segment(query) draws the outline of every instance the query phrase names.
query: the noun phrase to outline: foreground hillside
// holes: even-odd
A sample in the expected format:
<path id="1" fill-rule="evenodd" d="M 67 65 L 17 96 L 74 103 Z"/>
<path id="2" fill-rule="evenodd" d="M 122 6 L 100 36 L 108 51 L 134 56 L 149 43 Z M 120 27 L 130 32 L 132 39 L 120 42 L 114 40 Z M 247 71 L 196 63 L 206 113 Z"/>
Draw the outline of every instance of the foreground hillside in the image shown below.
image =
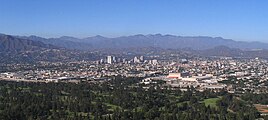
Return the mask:
<path id="1" fill-rule="evenodd" d="M 136 120 L 147 119 L 166 120 L 164 119 L 175 120 L 191 120 L 195 119 L 202 120 L 215 119 L 238 120 L 253 120 L 260 117 L 259 113 L 256 109 L 250 102 L 246 102 L 236 96 L 223 92 L 215 93 L 208 91 L 202 92 L 202 93 L 188 89 L 188 92 L 183 92 L 179 90 L 161 89 L 158 85 L 152 86 L 148 89 L 144 89 L 142 85 L 135 84 L 140 81 L 140 78 L 123 78 L 117 77 L 108 82 L 98 83 L 81 83 L 77 84 L 71 83 L 35 83 L 13 82 L 0 81 L 0 119 L 90 119 L 99 120 L 103 119 L 110 120 L 120 120 L 131 119 Z"/>

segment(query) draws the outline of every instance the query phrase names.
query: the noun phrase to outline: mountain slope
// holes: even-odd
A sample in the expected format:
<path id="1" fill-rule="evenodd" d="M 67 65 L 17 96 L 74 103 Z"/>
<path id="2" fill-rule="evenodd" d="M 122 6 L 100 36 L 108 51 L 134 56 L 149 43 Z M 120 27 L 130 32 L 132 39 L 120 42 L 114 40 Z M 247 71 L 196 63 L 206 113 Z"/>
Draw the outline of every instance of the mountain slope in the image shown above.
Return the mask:
<path id="1" fill-rule="evenodd" d="M 59 38 L 50 38 L 48 39 L 36 36 L 28 36 L 30 37 L 24 36 L 15 36 L 19 38 L 27 39 L 35 41 L 39 41 L 44 43 L 46 44 L 50 44 L 56 46 L 65 48 L 70 49 L 87 50 L 89 50 L 91 47 L 91 45 L 86 43 L 82 43 L 77 40 L 81 40 L 80 39 L 71 37 L 64 36 Z"/>
<path id="2" fill-rule="evenodd" d="M 0 34 L 0 63 L 6 63 L 4 64 L 11 63 L 9 64 L 18 63 L 30 63 L 42 61 L 59 61 L 63 62 L 65 61 L 80 60 L 89 60 L 96 59 L 96 56 L 90 52 L 81 51 L 75 50 L 70 50 L 43 43 L 44 42 L 30 40 L 16 37 L 8 35 Z"/>
<path id="3" fill-rule="evenodd" d="M 227 46 L 218 46 L 210 49 L 195 51 L 199 54 L 203 56 L 226 56 L 231 57 L 235 56 L 238 57 L 243 55 L 245 51 L 243 51 L 239 49 L 226 47 Z"/>
<path id="4" fill-rule="evenodd" d="M 23 51 L 32 50 L 36 50 L 44 48 L 57 48 L 51 45 L 45 44 L 41 42 L 37 41 L 35 41 L 24 39 L 17 38 L 9 35 L 5 35 L 1 34 L 0 37 L 0 51 L 3 52 L 14 52 Z"/>
<path id="5" fill-rule="evenodd" d="M 203 56 L 216 56 L 221 57 L 219 56 L 223 57 L 221 56 L 230 57 L 235 57 L 252 58 L 258 57 L 263 58 L 268 58 L 268 50 L 263 49 L 255 50 L 243 50 L 235 48 L 231 48 L 224 46 L 217 46 L 215 47 L 210 49 L 202 50 L 190 51 L 193 53 Z"/>

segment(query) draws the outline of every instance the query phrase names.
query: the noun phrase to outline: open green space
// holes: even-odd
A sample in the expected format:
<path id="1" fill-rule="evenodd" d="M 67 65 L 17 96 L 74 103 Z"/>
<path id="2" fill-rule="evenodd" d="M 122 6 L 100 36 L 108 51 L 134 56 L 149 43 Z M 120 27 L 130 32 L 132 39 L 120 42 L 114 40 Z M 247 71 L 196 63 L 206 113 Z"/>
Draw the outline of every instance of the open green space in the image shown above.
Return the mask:
<path id="1" fill-rule="evenodd" d="M 217 104 L 216 106 L 217 101 L 221 100 L 220 99 L 220 97 L 216 97 L 218 98 L 210 98 L 206 99 L 203 101 L 201 102 L 205 103 L 205 106 L 209 106 L 212 107 L 217 108 Z"/>

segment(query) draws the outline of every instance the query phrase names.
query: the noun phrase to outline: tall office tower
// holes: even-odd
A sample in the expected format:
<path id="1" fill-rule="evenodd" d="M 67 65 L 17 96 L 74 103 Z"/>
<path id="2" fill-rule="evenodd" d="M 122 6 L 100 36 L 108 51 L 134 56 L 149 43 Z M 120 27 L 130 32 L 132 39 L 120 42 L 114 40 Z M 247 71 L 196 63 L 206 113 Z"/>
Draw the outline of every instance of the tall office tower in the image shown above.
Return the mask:
<path id="1" fill-rule="evenodd" d="M 102 58 L 100 61 L 100 64 L 104 63 L 104 60 Z"/>
<path id="2" fill-rule="evenodd" d="M 140 62 L 143 62 L 144 61 L 144 57 L 142 56 L 140 56 Z"/>
<path id="3" fill-rule="evenodd" d="M 107 62 L 108 64 L 112 64 L 112 56 L 107 56 Z"/>
<path id="4" fill-rule="evenodd" d="M 113 63 L 114 63 L 118 62 L 116 61 L 116 57 L 114 55 L 112 58 Z"/>
<path id="5" fill-rule="evenodd" d="M 135 56 L 133 62 L 135 63 L 139 63 L 141 61 L 136 57 Z"/>
<path id="6" fill-rule="evenodd" d="M 125 57 L 124 59 L 123 57 L 122 62 L 125 63 L 126 61 Z"/>

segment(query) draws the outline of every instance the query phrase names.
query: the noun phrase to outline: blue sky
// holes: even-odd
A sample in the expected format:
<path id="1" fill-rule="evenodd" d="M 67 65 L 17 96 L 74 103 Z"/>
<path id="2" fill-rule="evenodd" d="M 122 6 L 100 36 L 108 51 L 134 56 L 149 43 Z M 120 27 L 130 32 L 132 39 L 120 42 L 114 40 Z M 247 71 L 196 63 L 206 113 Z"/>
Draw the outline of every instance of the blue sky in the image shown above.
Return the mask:
<path id="1" fill-rule="evenodd" d="M 82 37 L 101 35 L 109 37 L 113 37 L 126 35 L 143 34 L 156 34 L 156 33 L 177 35 L 186 36 L 206 36 L 230 38 L 241 41 L 259 41 L 268 42 L 268 0 L 0 0 L 0 33 L 16 35 L 36 35 L 44 37 L 57 37 L 65 35 L 67 36 Z"/>

